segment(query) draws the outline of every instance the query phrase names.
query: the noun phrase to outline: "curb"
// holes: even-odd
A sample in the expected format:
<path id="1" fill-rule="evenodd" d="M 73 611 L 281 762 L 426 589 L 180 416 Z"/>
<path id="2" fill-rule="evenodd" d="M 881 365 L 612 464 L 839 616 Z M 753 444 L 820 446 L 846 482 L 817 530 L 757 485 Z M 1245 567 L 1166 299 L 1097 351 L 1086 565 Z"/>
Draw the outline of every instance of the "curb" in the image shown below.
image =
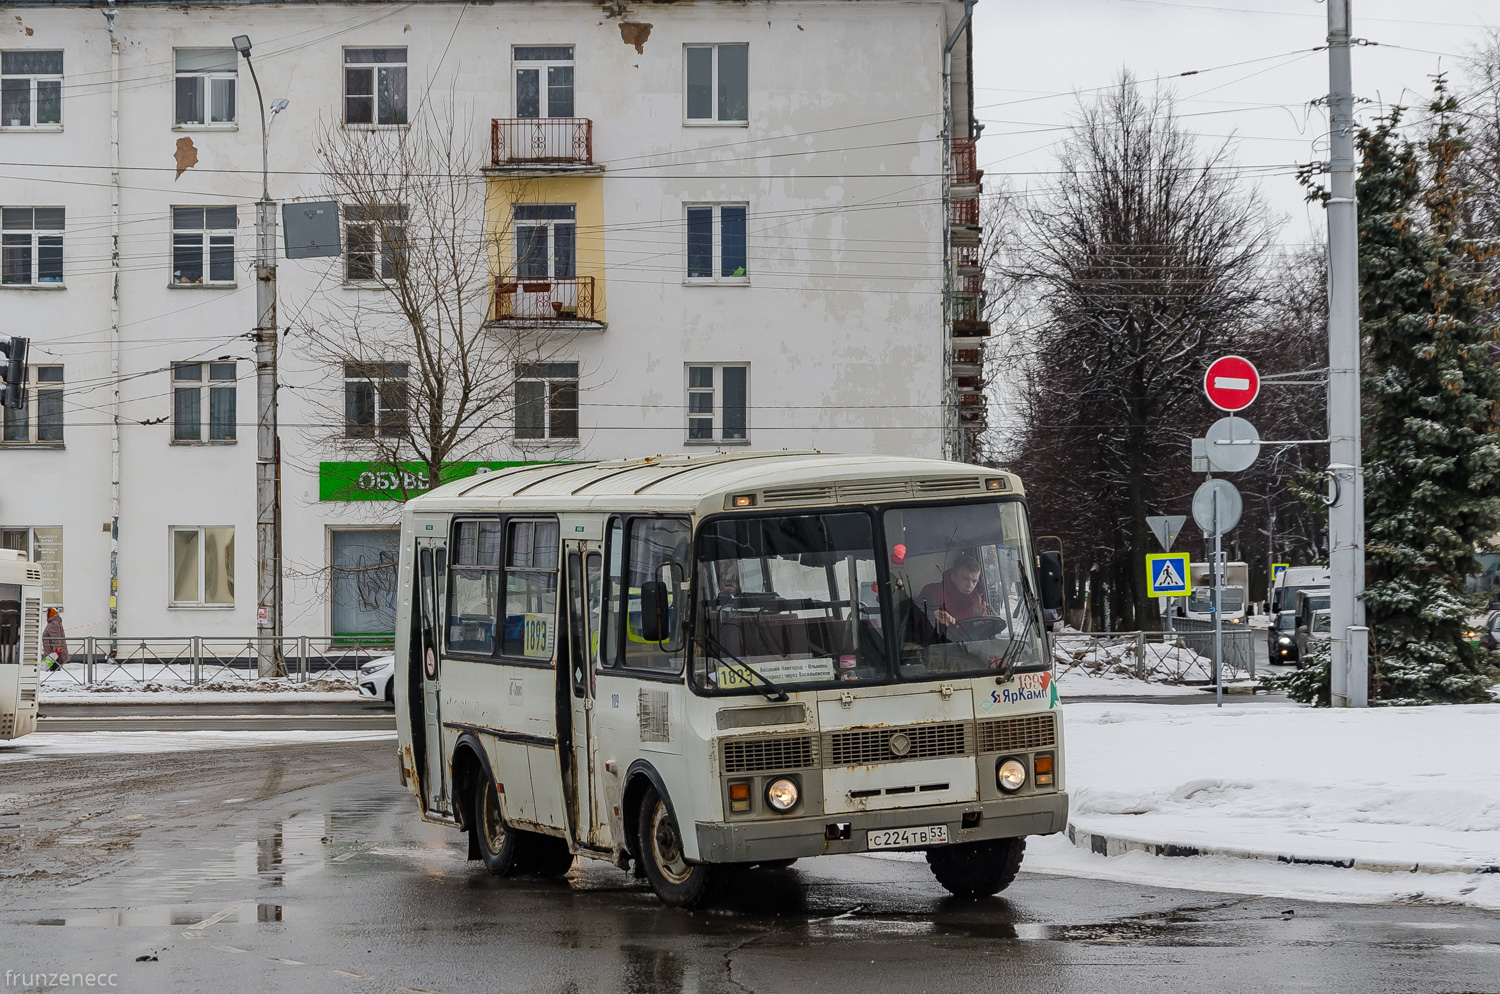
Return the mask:
<path id="1" fill-rule="evenodd" d="M 1153 856 L 1170 857 L 1210 856 L 1298 865 L 1307 865 L 1390 873 L 1417 873 L 1500 874 L 1500 864 L 1401 863 L 1354 858 L 1309 857 L 1244 850 L 1150 842 L 1082 831 L 1070 822 L 1067 828 L 1067 837 L 1076 846 L 1102 856 L 1115 857 L 1132 852 L 1143 852 Z"/>

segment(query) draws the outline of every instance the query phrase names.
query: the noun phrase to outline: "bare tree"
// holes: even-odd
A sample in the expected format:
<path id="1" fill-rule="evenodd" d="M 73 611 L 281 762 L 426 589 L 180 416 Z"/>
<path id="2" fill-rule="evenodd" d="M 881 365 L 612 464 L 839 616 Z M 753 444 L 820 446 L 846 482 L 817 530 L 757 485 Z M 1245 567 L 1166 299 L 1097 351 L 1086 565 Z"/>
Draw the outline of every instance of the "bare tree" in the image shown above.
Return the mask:
<path id="1" fill-rule="evenodd" d="M 535 316 L 500 313 L 498 289 L 514 285 L 514 274 L 525 261 L 516 257 L 512 208 L 531 194 L 525 178 L 487 179 L 483 146 L 471 139 L 476 130 L 451 97 L 444 108 L 424 101 L 407 128 L 360 130 L 332 124 L 321 129 L 320 151 L 327 192 L 341 204 L 345 228 L 345 279 L 381 292 L 333 297 L 306 327 L 312 358 L 343 379 L 343 390 L 326 398 L 330 449 L 369 452 L 390 495 L 403 500 L 445 480 L 445 468 L 456 462 L 486 460 L 527 450 L 512 434 L 518 412 L 516 374 L 568 349 L 562 307 Z"/>
<path id="2" fill-rule="evenodd" d="M 1202 371 L 1212 352 L 1242 341 L 1261 301 L 1263 261 L 1273 226 L 1259 198 L 1241 188 L 1228 143 L 1202 153 L 1177 120 L 1169 94 L 1144 95 L 1128 72 L 1117 86 L 1083 108 L 1058 156 L 1058 186 L 1022 212 L 1026 240 L 1008 273 L 1031 296 L 1035 326 L 1011 332 L 1019 342 L 1008 373 L 1025 389 L 1023 410 L 1009 441 L 1010 462 L 1027 480 L 1040 530 L 1060 534 L 1070 548 L 1075 595 L 1087 581 L 1104 624 L 1155 626 L 1156 611 L 1147 594 L 1141 553 L 1152 547 L 1145 516 L 1185 506 L 1192 489 L 1187 441 L 1212 419 L 1200 397 Z"/>

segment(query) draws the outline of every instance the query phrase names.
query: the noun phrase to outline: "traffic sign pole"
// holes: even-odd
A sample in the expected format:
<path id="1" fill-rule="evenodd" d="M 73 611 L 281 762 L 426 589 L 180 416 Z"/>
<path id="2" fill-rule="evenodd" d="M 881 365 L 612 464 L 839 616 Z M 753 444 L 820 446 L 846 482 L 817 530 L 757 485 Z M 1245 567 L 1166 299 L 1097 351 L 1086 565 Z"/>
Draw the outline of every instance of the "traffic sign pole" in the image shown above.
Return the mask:
<path id="1" fill-rule="evenodd" d="M 1222 565 L 1222 537 L 1220 513 L 1220 491 L 1216 488 L 1213 492 L 1213 520 L 1214 552 L 1211 574 L 1213 586 L 1214 620 L 1214 664 L 1216 688 L 1216 706 L 1222 708 L 1223 686 L 1222 645 L 1222 590 L 1223 586 Z"/>

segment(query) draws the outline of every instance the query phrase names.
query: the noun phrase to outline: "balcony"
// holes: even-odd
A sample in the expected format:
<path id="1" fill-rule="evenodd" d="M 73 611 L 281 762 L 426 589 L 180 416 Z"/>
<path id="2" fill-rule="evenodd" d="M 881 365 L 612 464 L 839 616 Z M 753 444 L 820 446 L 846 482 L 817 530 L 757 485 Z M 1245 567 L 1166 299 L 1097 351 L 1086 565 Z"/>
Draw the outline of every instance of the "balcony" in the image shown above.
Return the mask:
<path id="1" fill-rule="evenodd" d="M 983 174 L 977 164 L 977 141 L 973 139 L 955 139 L 951 142 L 952 176 L 952 184 L 966 186 L 980 184 Z"/>
<path id="2" fill-rule="evenodd" d="M 509 282 L 499 283 L 495 290 L 494 320 L 498 323 L 546 326 L 603 325 L 595 312 L 595 277 Z"/>
<path id="3" fill-rule="evenodd" d="M 592 167 L 592 121 L 586 118 L 510 118 L 492 120 L 492 168 L 556 167 Z"/>

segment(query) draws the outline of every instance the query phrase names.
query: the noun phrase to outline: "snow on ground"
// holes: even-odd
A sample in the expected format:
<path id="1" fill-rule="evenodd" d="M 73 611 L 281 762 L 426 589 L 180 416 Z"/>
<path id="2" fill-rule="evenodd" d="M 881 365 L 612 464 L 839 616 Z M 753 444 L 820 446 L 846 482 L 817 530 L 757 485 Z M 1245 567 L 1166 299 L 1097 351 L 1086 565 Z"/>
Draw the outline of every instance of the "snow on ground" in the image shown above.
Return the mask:
<path id="1" fill-rule="evenodd" d="M 1115 672 L 1093 673 L 1080 667 L 1065 669 L 1059 668 L 1055 677 L 1059 693 L 1065 701 L 1083 698 L 1132 696 L 1205 696 L 1206 692 L 1198 687 L 1173 684 L 1153 683 Z"/>
<path id="2" fill-rule="evenodd" d="M 140 703 L 191 703 L 281 701 L 343 701 L 359 699 L 359 694 L 351 679 L 310 679 L 304 683 L 293 678 L 259 679 L 248 675 L 218 676 L 197 686 L 192 685 L 190 677 L 174 669 L 155 667 L 149 672 L 127 674 L 118 670 L 105 675 L 101 682 L 85 686 L 81 668 L 67 667 L 42 674 L 41 702 Z"/>
<path id="3" fill-rule="evenodd" d="M 1067 781 L 1072 800 L 1071 821 L 1081 831 L 1127 839 L 1310 858 L 1467 865 L 1500 863 L 1500 705 L 1333 710 L 1292 707 L 1188 708 L 1145 704 L 1080 702 L 1065 708 Z"/>
<path id="4" fill-rule="evenodd" d="M 48 757 L 95 754 L 136 754 L 271 747 L 299 744 L 315 745 L 336 742 L 389 742 L 393 751 L 396 733 L 392 731 L 352 730 L 348 731 L 280 730 L 276 731 L 171 731 L 58 733 L 38 732 L 19 739 L 0 743 L 0 764 L 32 757 Z"/>
<path id="5" fill-rule="evenodd" d="M 1052 637 L 1052 656 L 1060 677 L 1070 670 L 1080 670 L 1097 675 L 1127 677 L 1159 684 L 1178 684 L 1189 681 L 1206 681 L 1212 677 L 1212 661 L 1182 644 L 1148 640 L 1143 648 L 1134 635 L 1113 635 L 1109 633 L 1080 633 L 1068 631 Z"/>

